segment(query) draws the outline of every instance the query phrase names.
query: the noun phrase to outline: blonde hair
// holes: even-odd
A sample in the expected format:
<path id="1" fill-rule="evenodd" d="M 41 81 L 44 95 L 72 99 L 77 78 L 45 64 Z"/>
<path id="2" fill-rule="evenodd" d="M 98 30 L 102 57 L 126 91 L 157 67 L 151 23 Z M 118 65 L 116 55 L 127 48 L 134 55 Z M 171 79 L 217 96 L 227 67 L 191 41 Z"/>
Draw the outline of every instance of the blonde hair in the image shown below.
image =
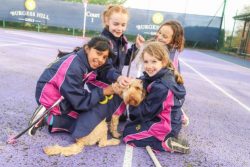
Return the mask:
<path id="1" fill-rule="evenodd" d="M 169 53 L 166 47 L 161 42 L 153 41 L 152 42 L 148 42 L 145 46 L 141 54 L 141 59 L 143 59 L 144 54 L 147 53 L 153 57 L 160 61 L 165 65 L 164 68 L 170 69 L 173 73 L 175 77 L 176 82 L 179 84 L 183 84 L 184 82 L 184 81 L 182 77 L 179 72 L 175 69 L 173 64 L 171 60 L 170 61 Z"/>
<path id="2" fill-rule="evenodd" d="M 109 7 L 108 5 L 106 9 L 102 14 L 102 20 L 105 28 L 108 28 L 108 25 L 106 24 L 108 20 L 109 18 L 110 20 L 111 15 L 114 13 L 118 13 L 127 14 L 125 15 L 129 16 L 128 10 L 124 7 L 121 5 L 109 5 Z"/>

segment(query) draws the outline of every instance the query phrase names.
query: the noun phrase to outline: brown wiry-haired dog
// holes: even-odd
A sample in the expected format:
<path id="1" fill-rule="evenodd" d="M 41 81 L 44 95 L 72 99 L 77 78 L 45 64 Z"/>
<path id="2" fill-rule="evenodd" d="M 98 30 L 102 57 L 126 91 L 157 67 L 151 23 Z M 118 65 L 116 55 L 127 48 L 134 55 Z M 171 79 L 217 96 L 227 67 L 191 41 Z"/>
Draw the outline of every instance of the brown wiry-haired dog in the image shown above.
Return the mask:
<path id="1" fill-rule="evenodd" d="M 85 146 L 89 145 L 93 145 L 97 143 L 99 147 L 103 147 L 111 145 L 118 145 L 121 141 L 115 138 L 119 138 L 121 136 L 119 132 L 118 134 L 117 128 L 119 121 L 119 116 L 115 115 L 113 115 L 111 121 L 110 127 L 110 131 L 113 137 L 116 137 L 111 139 L 107 140 L 108 130 L 108 126 L 106 120 L 107 119 L 102 120 L 88 135 L 78 139 L 76 139 L 76 143 L 73 144 L 68 146 L 64 147 L 57 145 L 46 147 L 43 149 L 46 154 L 50 156 L 52 155 L 56 155 L 60 154 L 65 156 L 69 156 L 77 154 L 81 152 L 84 147 Z M 135 78 L 127 88 L 121 88 L 118 83 L 113 84 L 113 88 L 114 88 L 116 93 L 123 99 L 125 104 L 131 105 L 134 106 L 138 106 L 144 98 L 145 94 L 145 92 L 143 88 L 142 81 Z"/>
<path id="2" fill-rule="evenodd" d="M 134 79 L 128 87 L 124 88 L 121 87 L 117 82 L 112 85 L 116 93 L 117 94 L 121 97 L 126 105 L 137 106 L 139 105 L 144 98 L 145 96 L 145 90 L 143 90 L 143 88 L 142 81 L 138 79 Z M 113 137 L 118 138 L 121 136 L 117 129 L 119 122 L 119 116 L 117 115 L 113 115 L 111 121 L 110 127 L 110 131 Z"/>

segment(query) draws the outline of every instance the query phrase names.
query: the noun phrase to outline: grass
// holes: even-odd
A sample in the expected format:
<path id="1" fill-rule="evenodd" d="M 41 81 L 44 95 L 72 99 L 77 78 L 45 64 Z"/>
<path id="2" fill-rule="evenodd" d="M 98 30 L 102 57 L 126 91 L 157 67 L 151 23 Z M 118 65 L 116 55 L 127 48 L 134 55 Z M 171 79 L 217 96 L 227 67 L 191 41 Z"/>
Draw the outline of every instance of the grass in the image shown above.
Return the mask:
<path id="1" fill-rule="evenodd" d="M 83 32 L 82 33 L 82 29 L 76 29 L 65 27 L 57 27 L 42 25 L 29 23 L 17 22 L 2 21 L 2 27 L 5 28 L 15 29 L 31 31 L 42 32 L 57 34 L 71 35 L 74 36 L 82 36 Z M 203 42 L 198 42 L 196 46 L 196 42 L 190 41 L 186 41 L 185 43 L 185 47 L 194 48 L 195 45 L 195 48 L 203 49 L 218 50 L 218 46 L 211 45 L 202 43 Z M 238 51 L 232 50 L 229 51 L 228 48 L 221 48 L 220 47 L 219 52 L 232 55 L 233 56 L 235 56 L 249 60 L 250 59 L 250 55 L 241 55 L 236 52 Z M 96 31 L 86 30 L 85 35 L 85 36 L 90 37 L 96 36 L 100 35 L 100 32 Z M 125 34 L 128 39 L 128 41 L 133 42 L 135 41 L 136 35 Z M 146 40 L 152 37 L 153 36 L 144 36 L 144 37 Z"/>

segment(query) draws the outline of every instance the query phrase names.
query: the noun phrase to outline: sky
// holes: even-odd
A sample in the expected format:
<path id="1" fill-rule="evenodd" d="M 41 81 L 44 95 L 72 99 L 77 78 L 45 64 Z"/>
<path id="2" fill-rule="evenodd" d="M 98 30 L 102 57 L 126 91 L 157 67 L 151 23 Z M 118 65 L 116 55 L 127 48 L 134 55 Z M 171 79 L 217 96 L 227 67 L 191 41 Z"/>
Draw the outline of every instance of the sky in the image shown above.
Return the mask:
<path id="1" fill-rule="evenodd" d="M 222 16 L 223 6 L 224 0 L 127 0 L 124 5 L 128 7 L 142 9 L 158 10 L 160 11 L 175 12 L 179 13 L 196 14 L 213 16 L 217 13 L 216 17 L 217 16 Z M 226 0 L 225 16 L 223 21 L 223 25 L 222 25 L 226 30 L 227 31 L 232 32 L 234 23 L 234 19 L 232 17 L 236 15 L 237 9 L 238 11 L 238 15 L 242 10 L 244 6 L 250 6 L 250 0 Z M 239 20 L 238 22 L 237 20 L 235 29 L 237 29 L 237 24 L 241 24 Z"/>

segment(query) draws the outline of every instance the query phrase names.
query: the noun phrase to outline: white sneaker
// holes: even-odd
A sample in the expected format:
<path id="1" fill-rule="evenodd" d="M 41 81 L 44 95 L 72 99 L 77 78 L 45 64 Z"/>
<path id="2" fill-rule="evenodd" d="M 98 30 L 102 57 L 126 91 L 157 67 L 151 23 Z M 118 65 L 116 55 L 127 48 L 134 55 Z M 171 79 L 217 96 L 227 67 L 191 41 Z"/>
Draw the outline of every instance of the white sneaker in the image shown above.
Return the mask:
<path id="1" fill-rule="evenodd" d="M 176 152 L 180 153 L 185 154 L 189 153 L 190 151 L 189 145 L 187 141 L 183 139 L 178 139 L 174 137 L 169 137 L 165 142 L 166 145 L 170 148 L 172 152 Z"/>
<path id="2" fill-rule="evenodd" d="M 29 126 L 33 124 L 36 121 L 45 113 L 46 109 L 44 106 L 40 105 L 39 105 L 33 114 L 29 122 Z M 43 126 L 44 126 L 44 122 L 43 119 L 45 118 L 42 118 L 39 122 L 34 125 L 28 130 L 28 134 L 31 136 L 32 136 L 36 133 L 37 129 Z"/>
<path id="3" fill-rule="evenodd" d="M 182 124 L 185 128 L 186 127 L 189 125 L 189 118 L 186 114 L 182 108 L 181 107 L 182 114 L 183 112 L 182 119 Z"/>

